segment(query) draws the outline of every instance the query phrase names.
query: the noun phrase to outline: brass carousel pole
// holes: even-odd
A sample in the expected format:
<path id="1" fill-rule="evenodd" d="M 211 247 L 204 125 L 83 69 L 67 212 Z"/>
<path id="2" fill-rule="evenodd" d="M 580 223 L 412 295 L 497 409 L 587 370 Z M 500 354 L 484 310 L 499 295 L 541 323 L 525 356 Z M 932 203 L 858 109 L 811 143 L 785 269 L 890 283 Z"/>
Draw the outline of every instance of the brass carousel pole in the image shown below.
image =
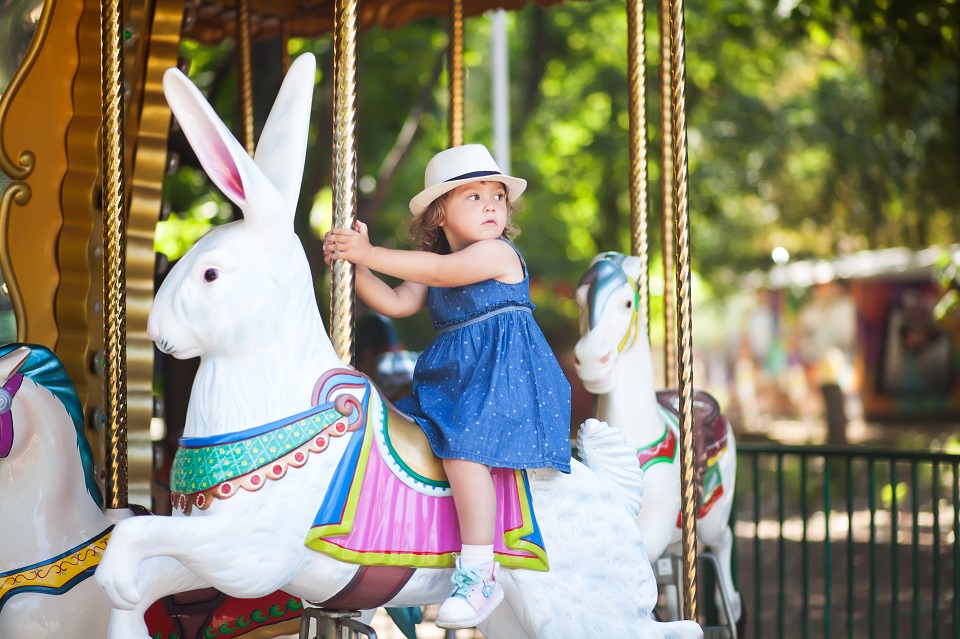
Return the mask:
<path id="1" fill-rule="evenodd" d="M 640 274 L 637 282 L 640 308 L 638 312 L 643 319 L 648 333 L 650 328 L 648 204 L 647 133 L 645 69 L 645 44 L 644 40 L 645 22 L 643 0 L 627 0 L 628 74 L 629 102 L 630 174 L 631 222 L 631 252 L 640 258 Z"/>
<path id="2" fill-rule="evenodd" d="M 670 29 L 672 143 L 674 160 L 673 173 L 675 195 L 678 320 L 679 359 L 678 366 L 680 425 L 680 463 L 681 483 L 683 580 L 684 594 L 683 600 L 685 619 L 697 620 L 697 562 L 695 460 L 693 403 L 690 238 L 689 233 L 688 170 L 685 107 L 685 57 L 683 0 L 670 0 Z"/>
<path id="3" fill-rule="evenodd" d="M 289 52 L 289 45 L 291 37 L 291 25 L 289 17 L 283 17 L 280 24 L 281 36 L 280 34 L 281 44 L 281 62 L 284 76 L 289 69 L 291 62 Z"/>
<path id="4" fill-rule="evenodd" d="M 351 228 L 356 218 L 357 204 L 357 146 L 356 142 L 357 98 L 357 50 L 358 0 L 336 0 L 334 24 L 334 119 L 333 142 L 334 149 L 333 166 L 333 227 Z M 355 265 L 342 260 L 332 262 L 331 313 L 331 339 L 338 355 L 344 363 L 351 364 L 354 349 Z"/>
<path id="5" fill-rule="evenodd" d="M 104 284 L 105 414 L 106 509 L 122 509 L 128 506 L 127 459 L 126 326 L 125 253 L 125 192 L 123 132 L 124 124 L 123 34 L 121 0 L 105 0 L 101 2 L 102 144 L 103 184 L 102 188 Z"/>
<path id="6" fill-rule="evenodd" d="M 463 144 L 464 115 L 464 81 L 463 58 L 464 36 L 463 0 L 451 0 L 451 15 L 448 69 L 450 81 L 450 107 L 449 130 L 450 146 L 455 147 Z"/>
<path id="7" fill-rule="evenodd" d="M 676 263 L 674 251 L 675 239 L 674 227 L 675 221 L 673 191 L 674 187 L 673 174 L 674 169 L 671 112 L 671 52 L 669 0 L 659 0 L 660 62 L 661 149 L 662 201 L 662 251 L 664 286 L 663 300 L 665 333 L 664 342 L 664 375 L 666 387 L 672 387 L 678 378 L 677 365 L 676 301 Z"/>
<path id="8" fill-rule="evenodd" d="M 253 93 L 252 81 L 250 9 L 250 0 L 237 0 L 237 21 L 236 28 L 239 63 L 239 68 L 243 133 L 242 138 L 245 149 L 252 158 L 255 151 Z"/>

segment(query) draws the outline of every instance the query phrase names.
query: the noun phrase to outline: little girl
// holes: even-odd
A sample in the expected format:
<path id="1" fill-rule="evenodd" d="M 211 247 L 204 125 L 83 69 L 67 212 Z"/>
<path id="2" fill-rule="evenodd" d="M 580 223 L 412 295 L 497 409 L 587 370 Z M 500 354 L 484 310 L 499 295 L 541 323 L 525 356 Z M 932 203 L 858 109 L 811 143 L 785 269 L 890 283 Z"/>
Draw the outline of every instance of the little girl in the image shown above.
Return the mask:
<path id="1" fill-rule="evenodd" d="M 481 623 L 503 599 L 493 548 L 497 502 L 490 468 L 553 468 L 570 473 L 570 387 L 531 312 L 528 275 L 525 263 L 510 240 L 517 232 L 510 222 L 513 204 L 526 188 L 526 180 L 504 175 L 484 145 L 466 145 L 439 152 L 425 168 L 425 188 L 409 202 L 414 219 L 410 229 L 421 250 L 407 251 L 371 246 L 365 224 L 357 222 L 355 229 L 334 229 L 324 236 L 324 260 L 342 259 L 356 264 L 356 293 L 372 310 L 393 318 L 409 316 L 428 306 L 437 335 L 417 360 L 412 393 L 395 404 L 422 426 L 435 453 L 442 458 L 457 510 L 462 546 L 453 578 L 456 588 L 438 611 L 437 625 L 444 628 L 469 628 Z M 371 271 L 406 280 L 393 289 Z"/>

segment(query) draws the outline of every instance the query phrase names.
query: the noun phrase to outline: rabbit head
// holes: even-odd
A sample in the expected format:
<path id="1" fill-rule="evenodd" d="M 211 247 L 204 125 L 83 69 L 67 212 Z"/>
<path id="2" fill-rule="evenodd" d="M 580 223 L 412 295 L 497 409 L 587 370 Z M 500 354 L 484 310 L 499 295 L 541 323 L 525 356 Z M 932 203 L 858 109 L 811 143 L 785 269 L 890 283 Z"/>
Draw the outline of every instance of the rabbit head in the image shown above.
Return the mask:
<path id="1" fill-rule="evenodd" d="M 245 356 L 303 338 L 312 344 L 323 329 L 315 298 L 311 273 L 302 245 L 294 232 L 293 220 L 301 184 L 308 133 L 316 64 L 312 53 L 299 56 L 289 70 L 266 123 L 252 160 L 191 81 L 177 69 L 168 69 L 163 78 L 164 93 L 177 120 L 211 181 L 242 210 L 244 219 L 212 229 L 195 244 L 171 270 L 157 293 L 148 321 L 148 333 L 162 351 L 179 358 L 199 356 Z"/>

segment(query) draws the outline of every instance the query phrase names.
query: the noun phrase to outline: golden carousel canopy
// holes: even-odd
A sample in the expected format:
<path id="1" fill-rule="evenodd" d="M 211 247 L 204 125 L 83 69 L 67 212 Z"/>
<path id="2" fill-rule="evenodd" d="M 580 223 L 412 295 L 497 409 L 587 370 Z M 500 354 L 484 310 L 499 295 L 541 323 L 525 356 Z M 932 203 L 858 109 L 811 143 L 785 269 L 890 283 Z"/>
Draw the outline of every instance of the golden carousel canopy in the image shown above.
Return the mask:
<path id="1" fill-rule="evenodd" d="M 251 36 L 255 39 L 267 39 L 285 34 L 292 37 L 316 37 L 332 31 L 335 7 L 335 0 L 251 0 L 250 5 Z M 362 30 L 373 27 L 396 28 L 414 20 L 431 17 L 449 17 L 451 10 L 451 0 L 362 0 L 358 6 L 358 25 Z M 234 2 L 222 2 L 215 0 L 197 0 L 187 4 L 183 35 L 208 44 L 235 37 L 237 6 Z M 498 9 L 515 10 L 532 3 L 527 0 L 463 0 L 463 13 L 465 17 L 479 15 L 487 11 Z M 563 0 L 534 0 L 533 4 L 544 6 L 560 4 Z"/>

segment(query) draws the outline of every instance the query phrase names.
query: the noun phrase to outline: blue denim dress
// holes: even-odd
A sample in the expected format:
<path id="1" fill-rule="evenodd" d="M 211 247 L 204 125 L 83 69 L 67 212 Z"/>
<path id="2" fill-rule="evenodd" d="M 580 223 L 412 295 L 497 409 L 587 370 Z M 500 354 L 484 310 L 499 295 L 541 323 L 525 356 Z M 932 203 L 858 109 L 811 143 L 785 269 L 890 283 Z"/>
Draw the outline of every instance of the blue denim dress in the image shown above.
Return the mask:
<path id="1" fill-rule="evenodd" d="M 534 306 L 529 297 L 529 276 L 524 262 L 524 280 L 515 284 L 505 284 L 492 279 L 466 286 L 429 289 L 428 306 L 437 335 L 420 356 L 415 367 L 412 394 L 397 401 L 396 406 L 415 419 L 425 432 L 434 452 L 440 457 L 470 460 L 498 468 L 553 468 L 570 473 L 570 435 L 571 393 L 569 384 L 532 313 Z"/>

